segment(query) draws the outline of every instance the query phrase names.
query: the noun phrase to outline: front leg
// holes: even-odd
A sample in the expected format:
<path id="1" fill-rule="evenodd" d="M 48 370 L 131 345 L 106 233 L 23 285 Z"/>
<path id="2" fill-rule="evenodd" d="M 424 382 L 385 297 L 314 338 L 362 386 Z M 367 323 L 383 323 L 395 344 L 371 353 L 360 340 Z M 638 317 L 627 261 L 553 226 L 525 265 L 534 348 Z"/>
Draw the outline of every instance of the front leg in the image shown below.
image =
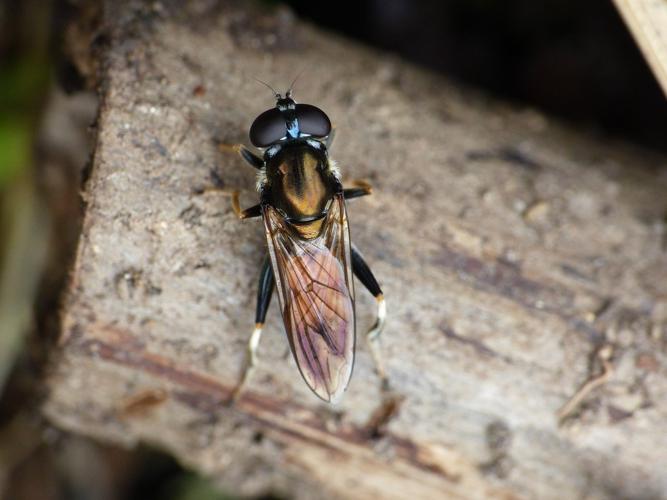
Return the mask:
<path id="1" fill-rule="evenodd" d="M 223 152 L 228 152 L 237 153 L 248 163 L 253 167 L 257 169 L 261 169 L 264 168 L 265 164 L 263 159 L 241 144 L 226 144 L 222 143 L 218 145 L 219 150 Z"/>
<path id="2" fill-rule="evenodd" d="M 255 154 L 244 146 L 240 145 L 239 148 L 239 152 L 243 159 L 256 169 L 261 169 L 265 167 L 265 163 L 263 159 Z"/>

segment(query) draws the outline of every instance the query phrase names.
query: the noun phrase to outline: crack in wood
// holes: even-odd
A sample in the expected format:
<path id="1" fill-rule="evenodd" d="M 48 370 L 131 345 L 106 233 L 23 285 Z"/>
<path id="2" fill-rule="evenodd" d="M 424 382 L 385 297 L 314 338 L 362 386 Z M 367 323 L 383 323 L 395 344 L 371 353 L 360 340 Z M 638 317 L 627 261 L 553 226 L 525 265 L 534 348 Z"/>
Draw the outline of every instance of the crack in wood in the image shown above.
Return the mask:
<path id="1" fill-rule="evenodd" d="M 305 407 L 298 406 L 293 401 L 283 401 L 267 396 L 245 391 L 233 405 L 228 404 L 234 388 L 212 378 L 181 367 L 167 358 L 150 353 L 141 348 L 132 350 L 141 344 L 124 341 L 120 346 L 97 339 L 82 339 L 76 341 L 76 345 L 71 347 L 72 351 L 84 356 L 93 357 L 139 370 L 166 380 L 187 390 L 172 390 L 171 395 L 174 399 L 209 417 L 219 412 L 232 410 L 240 413 L 249 420 L 282 436 L 287 436 L 338 453 L 347 454 L 345 447 L 350 445 L 360 447 L 372 452 L 373 435 L 369 434 L 369 426 L 357 427 L 344 424 L 331 432 L 324 420 Z M 410 439 L 385 431 L 386 423 L 397 413 L 400 402 L 395 399 L 381 408 L 369 421 L 377 429 L 382 429 L 382 436 L 391 448 L 393 455 L 413 467 L 451 482 L 458 482 L 461 476 L 448 472 L 442 465 L 423 459 L 425 454 L 422 447 Z M 296 413 L 300 416 L 295 420 L 291 420 Z M 134 337 L 126 333 L 124 337 Z"/>

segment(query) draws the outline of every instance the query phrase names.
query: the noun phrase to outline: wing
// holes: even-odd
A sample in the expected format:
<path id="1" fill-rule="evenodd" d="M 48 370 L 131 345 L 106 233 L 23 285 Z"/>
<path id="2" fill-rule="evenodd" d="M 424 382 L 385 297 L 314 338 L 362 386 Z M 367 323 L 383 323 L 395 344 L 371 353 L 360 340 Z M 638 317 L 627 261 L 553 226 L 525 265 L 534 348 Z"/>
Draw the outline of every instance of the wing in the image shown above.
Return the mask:
<path id="1" fill-rule="evenodd" d="M 310 224 L 322 224 L 316 238 L 306 239 L 271 206 L 265 206 L 263 210 L 264 221 L 271 260 L 278 291 L 283 319 L 291 349 L 303 378 L 311 389 L 323 400 L 333 402 L 339 398 L 347 387 L 352 372 L 355 340 L 354 295 L 351 264 L 349 232 L 343 195 L 336 195 L 331 201 L 328 212 L 324 219 Z"/>

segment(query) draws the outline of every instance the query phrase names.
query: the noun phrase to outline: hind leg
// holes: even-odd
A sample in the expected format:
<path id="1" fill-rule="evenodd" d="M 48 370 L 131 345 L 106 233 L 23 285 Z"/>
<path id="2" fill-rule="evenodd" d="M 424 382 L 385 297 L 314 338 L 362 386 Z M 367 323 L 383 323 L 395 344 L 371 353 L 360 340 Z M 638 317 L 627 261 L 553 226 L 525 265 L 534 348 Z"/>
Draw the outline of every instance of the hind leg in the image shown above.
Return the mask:
<path id="1" fill-rule="evenodd" d="M 239 395 L 257 363 L 257 357 L 256 353 L 259 343 L 264 323 L 275 285 L 274 275 L 271 266 L 270 261 L 267 254 L 264 260 L 260 273 L 255 320 L 255 326 L 248 342 L 245 361 L 242 374 L 239 382 L 233 392 L 232 397 L 232 401 L 238 399 Z"/>
<path id="2" fill-rule="evenodd" d="M 366 334 L 366 339 L 369 344 L 378 375 L 382 379 L 383 388 L 387 389 L 389 385 L 388 380 L 381 355 L 380 355 L 378 343 L 379 337 L 385 325 L 386 315 L 386 304 L 383 293 L 372 272 L 355 246 L 352 246 L 351 253 L 353 271 L 355 275 L 370 292 L 375 297 L 377 304 L 377 315 L 374 323 Z"/>

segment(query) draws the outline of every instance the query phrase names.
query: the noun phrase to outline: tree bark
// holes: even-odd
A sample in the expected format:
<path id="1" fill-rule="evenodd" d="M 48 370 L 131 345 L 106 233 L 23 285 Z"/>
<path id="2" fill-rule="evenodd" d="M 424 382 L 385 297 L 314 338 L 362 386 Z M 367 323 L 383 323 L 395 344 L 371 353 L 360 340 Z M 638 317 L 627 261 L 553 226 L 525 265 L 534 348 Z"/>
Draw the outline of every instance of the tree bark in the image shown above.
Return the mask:
<path id="1" fill-rule="evenodd" d="M 244 495 L 273 491 L 301 498 L 667 498 L 667 431 L 667 252 L 665 246 L 667 157 L 565 127 L 536 111 L 507 105 L 383 54 L 308 26 L 283 9 L 267 12 L 234 1 L 152 2 L 106 1 L 90 55 L 79 53 L 79 67 L 95 68 L 100 100 L 94 161 L 85 189 L 85 218 L 62 317 L 61 350 L 54 356 L 44 412 L 53 423 L 72 431 L 127 445 L 145 441 L 168 450 L 184 463 Z M 259 365 L 238 402 L 227 402 L 240 373 L 253 320 L 258 273 L 266 247 L 261 222 L 237 220 L 225 191 L 240 188 L 244 207 L 256 203 L 255 172 L 221 144 L 246 143 L 250 121 L 274 104 L 270 93 L 251 78 L 261 78 L 282 91 L 304 67 L 294 91 L 297 100 L 319 105 L 338 126 L 333 152 L 345 179 L 364 178 L 374 184 L 374 195 L 348 204 L 352 236 L 382 284 L 388 303 L 388 324 L 380 345 L 394 392 L 400 395 L 392 407 L 381 392 L 368 347 L 360 340 L 353 380 L 340 406 L 322 404 L 307 388 L 293 363 L 275 299 L 259 349 Z M 374 300 L 357 285 L 358 334 L 373 321 Z M 593 384 L 560 422 L 556 413 L 590 380 Z"/>

